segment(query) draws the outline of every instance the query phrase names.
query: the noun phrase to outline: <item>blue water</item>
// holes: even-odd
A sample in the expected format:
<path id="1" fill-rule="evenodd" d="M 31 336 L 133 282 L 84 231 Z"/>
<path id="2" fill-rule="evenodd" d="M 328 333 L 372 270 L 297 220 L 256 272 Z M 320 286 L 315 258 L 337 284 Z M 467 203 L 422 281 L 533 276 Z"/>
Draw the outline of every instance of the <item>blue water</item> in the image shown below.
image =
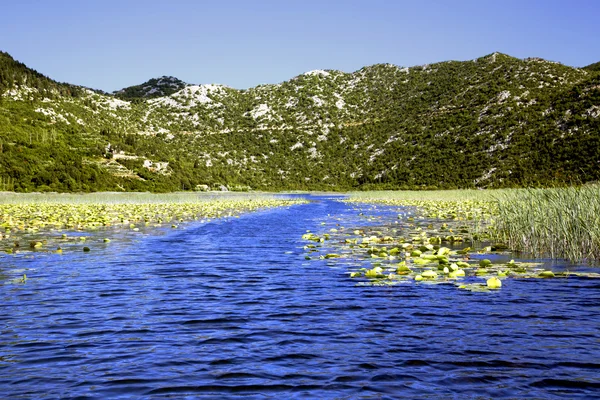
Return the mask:
<path id="1" fill-rule="evenodd" d="M 315 232 L 326 231 L 342 220 L 347 227 L 360 223 L 355 209 L 322 196 L 318 202 L 249 214 L 236 219 L 186 224 L 183 229 L 139 233 L 133 241 L 116 241 L 87 253 L 72 252 L 61 255 L 7 256 L 0 258 L 0 275 L 7 279 L 26 272 L 29 279 L 25 284 L 0 284 L 0 398 L 31 399 L 84 398 L 92 399 L 123 398 L 365 399 L 426 398 L 600 398 L 600 281 L 575 278 L 550 280 L 506 280 L 502 289 L 492 293 L 473 293 L 442 285 L 402 285 L 391 287 L 360 287 L 349 276 L 343 262 L 305 261 L 301 235 L 308 229 Z"/>

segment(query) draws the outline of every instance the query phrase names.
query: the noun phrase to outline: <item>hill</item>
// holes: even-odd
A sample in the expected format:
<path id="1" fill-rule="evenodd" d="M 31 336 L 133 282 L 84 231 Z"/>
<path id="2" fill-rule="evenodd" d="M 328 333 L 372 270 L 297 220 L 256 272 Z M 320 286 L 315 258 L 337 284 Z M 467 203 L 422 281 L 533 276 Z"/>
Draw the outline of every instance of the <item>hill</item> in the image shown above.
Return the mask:
<path id="1" fill-rule="evenodd" d="M 311 71 L 281 83 L 241 90 L 219 85 L 188 85 L 174 78 L 162 77 L 109 95 L 76 86 L 57 83 L 18 63 L 3 52 L 0 61 L 0 189 L 31 190 L 141 190 L 162 191 L 227 186 L 238 189 L 289 190 L 337 190 L 383 188 L 501 187 L 573 183 L 600 180 L 600 73 L 534 58 L 522 60 L 498 53 L 465 62 L 452 61 L 413 67 L 378 64 L 350 73 L 332 70 Z"/>
<path id="2" fill-rule="evenodd" d="M 596 63 L 591 64 L 585 67 L 582 68 L 585 69 L 589 71 L 600 71 L 600 62 L 596 62 Z"/>
<path id="3" fill-rule="evenodd" d="M 161 76 L 163 77 L 151 79 L 140 85 L 131 86 L 114 92 L 112 93 L 117 97 L 126 100 L 154 98 L 164 96 L 168 96 L 188 86 L 188 84 L 172 76 Z"/>

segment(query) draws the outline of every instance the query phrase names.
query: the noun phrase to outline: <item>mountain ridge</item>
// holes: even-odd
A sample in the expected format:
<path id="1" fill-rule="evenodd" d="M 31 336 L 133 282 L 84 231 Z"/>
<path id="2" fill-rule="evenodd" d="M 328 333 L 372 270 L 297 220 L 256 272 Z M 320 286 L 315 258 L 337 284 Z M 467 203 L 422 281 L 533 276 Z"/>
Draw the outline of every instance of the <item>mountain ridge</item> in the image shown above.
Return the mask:
<path id="1" fill-rule="evenodd" d="M 112 92 L 113 95 L 124 100 L 128 100 L 159 97 L 168 96 L 190 85 L 190 84 L 172 76 L 166 76 L 162 76 L 157 78 L 152 78 L 142 84 L 130 86 L 116 91 Z"/>
<path id="2" fill-rule="evenodd" d="M 600 62 L 597 62 L 586 66 L 581 69 L 584 69 L 590 71 L 600 71 Z"/>
<path id="3" fill-rule="evenodd" d="M 150 84 L 163 78 L 169 78 L 181 82 L 187 86 L 219 85 L 241 91 L 244 91 L 263 86 L 275 86 L 298 78 L 302 76 L 327 76 L 332 73 L 335 74 L 353 74 L 365 69 L 368 69 L 372 67 L 384 66 L 402 69 L 419 68 L 427 67 L 431 65 L 452 62 L 463 62 L 474 61 L 478 59 L 474 59 L 472 60 L 463 61 L 457 60 L 448 60 L 439 62 L 415 65 L 410 67 L 402 66 L 391 63 L 378 63 L 365 66 L 353 72 L 347 72 L 335 69 L 316 69 L 307 71 L 291 78 L 286 81 L 275 83 L 263 83 L 258 85 L 243 89 L 234 88 L 226 84 L 210 83 L 188 83 L 176 77 L 168 75 L 164 75 L 159 77 L 155 77 L 148 80 L 141 84 L 128 86 L 118 90 L 112 91 L 110 94 L 114 95 L 127 89 L 141 87 Z M 517 60 L 521 60 L 517 58 L 501 52 L 496 52 L 477 58 L 479 59 L 483 59 L 500 56 Z M 558 63 L 553 61 L 549 61 L 536 57 L 530 57 L 522 60 L 539 60 L 554 63 Z M 581 69 L 587 68 L 586 66 Z M 171 93 L 166 95 L 167 96 L 173 93 Z M 97 90 L 101 92 L 103 90 Z"/>
<path id="4" fill-rule="evenodd" d="M 18 74 L 28 74 L 22 67 L 0 61 L 0 129 L 5 155 L 0 161 L 0 178 L 14 190 L 113 190 L 117 188 L 158 191 L 226 186 L 233 188 L 272 189 L 327 189 L 493 187 L 559 184 L 600 179 L 594 163 L 600 158 L 597 144 L 599 112 L 598 73 L 537 58 L 519 59 L 500 53 L 494 53 L 469 61 L 448 61 L 411 67 L 377 63 L 350 73 L 334 70 L 312 70 L 286 81 L 240 90 L 221 85 L 191 85 L 172 77 L 154 78 L 118 96 L 43 80 L 30 87 Z M 47 159 L 48 153 L 71 160 L 74 169 Z M 160 95 L 157 85 L 173 89 L 169 95 Z M 44 171 L 30 162 L 43 159 Z M 23 168 L 24 152 L 30 158 L 28 168 Z M 546 152 L 532 151 L 532 146 L 546 148 Z"/>

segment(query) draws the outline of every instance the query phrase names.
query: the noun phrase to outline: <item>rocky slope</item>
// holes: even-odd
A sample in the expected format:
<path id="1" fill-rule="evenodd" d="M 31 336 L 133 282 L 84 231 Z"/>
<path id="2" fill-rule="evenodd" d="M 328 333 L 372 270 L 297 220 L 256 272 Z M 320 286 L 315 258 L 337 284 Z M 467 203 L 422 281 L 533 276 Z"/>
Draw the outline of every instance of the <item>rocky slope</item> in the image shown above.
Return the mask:
<path id="1" fill-rule="evenodd" d="M 416 67 L 400 67 L 388 64 L 373 65 L 352 73 L 330 70 L 311 71 L 281 83 L 240 90 L 220 85 L 190 85 L 171 77 L 158 78 L 111 95 L 53 81 L 15 61 L 7 53 L 0 53 L 0 136 L 1 140 L 0 189 L 31 190 L 186 190 L 204 186 L 276 190 L 301 189 L 501 187 L 585 182 L 600 179 L 600 72 L 574 68 L 536 58 L 522 60 L 498 53 L 467 62 L 452 61 Z"/>
<path id="2" fill-rule="evenodd" d="M 113 92 L 113 95 L 123 100 L 144 99 L 168 96 L 190 85 L 174 77 L 170 76 L 163 76 L 159 78 L 153 78 L 142 84 L 129 87 Z"/>

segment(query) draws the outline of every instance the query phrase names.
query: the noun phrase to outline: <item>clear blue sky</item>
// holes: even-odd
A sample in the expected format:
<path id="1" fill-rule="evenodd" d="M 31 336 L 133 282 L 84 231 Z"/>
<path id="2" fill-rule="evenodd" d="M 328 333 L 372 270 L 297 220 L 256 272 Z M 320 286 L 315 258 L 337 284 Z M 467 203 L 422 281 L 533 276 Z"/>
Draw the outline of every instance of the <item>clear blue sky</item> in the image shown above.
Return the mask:
<path id="1" fill-rule="evenodd" d="M 172 75 L 191 83 L 218 83 L 244 89 L 262 83 L 277 83 L 312 69 L 337 69 L 348 72 L 376 63 L 393 63 L 404 67 L 448 60 L 468 60 L 498 51 L 522 58 L 536 56 L 574 66 L 583 66 L 600 60 L 600 0 L 348 0 L 170 0 L 63 0 L 17 0 L 2 2 L 0 9 L 0 48 L 27 65 L 56 80 L 111 91 L 163 75 Z"/>

